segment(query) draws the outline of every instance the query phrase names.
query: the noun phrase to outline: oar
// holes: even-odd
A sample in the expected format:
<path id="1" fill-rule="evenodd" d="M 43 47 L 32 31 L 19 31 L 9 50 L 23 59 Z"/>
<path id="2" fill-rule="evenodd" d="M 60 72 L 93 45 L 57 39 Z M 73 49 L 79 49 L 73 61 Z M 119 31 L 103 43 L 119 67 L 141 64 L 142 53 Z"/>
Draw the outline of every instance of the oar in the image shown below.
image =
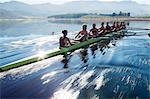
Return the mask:
<path id="1" fill-rule="evenodd" d="M 135 36 L 137 34 L 135 33 L 133 34 L 124 34 L 121 36 Z"/>
<path id="2" fill-rule="evenodd" d="M 132 27 L 127 27 L 127 30 L 150 30 L 149 28 L 144 28 Z"/>
<path id="3" fill-rule="evenodd" d="M 145 34 L 143 35 L 124 35 L 127 36 L 144 36 L 148 35 L 150 38 L 150 34 Z"/>
<path id="4" fill-rule="evenodd" d="M 126 31 L 129 33 L 137 33 L 142 34 L 147 32 L 139 32 L 135 31 L 137 32 L 131 31 Z"/>
<path id="5" fill-rule="evenodd" d="M 80 43 L 80 41 L 79 40 L 71 39 L 70 38 L 71 42 L 71 43 L 75 44 L 76 43 Z"/>
<path id="6" fill-rule="evenodd" d="M 148 35 L 150 37 L 150 33 L 147 34 L 147 33 L 146 34 L 136 35 L 137 33 L 136 32 L 125 32 L 130 35 L 124 35 L 124 36 L 144 36 L 144 35 Z M 130 33 L 134 33 L 134 34 L 130 34 Z M 143 33 L 142 31 L 141 33 Z M 139 32 L 138 32 L 139 33 Z"/>

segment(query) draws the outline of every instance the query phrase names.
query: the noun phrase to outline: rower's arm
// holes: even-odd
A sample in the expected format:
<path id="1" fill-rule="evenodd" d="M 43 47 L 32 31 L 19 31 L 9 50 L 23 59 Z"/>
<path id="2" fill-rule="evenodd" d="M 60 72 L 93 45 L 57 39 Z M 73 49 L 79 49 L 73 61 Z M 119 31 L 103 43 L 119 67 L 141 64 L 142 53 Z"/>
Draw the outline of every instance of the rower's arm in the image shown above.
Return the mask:
<path id="1" fill-rule="evenodd" d="M 103 30 L 100 28 L 99 27 L 98 32 L 101 32 Z"/>
<path id="2" fill-rule="evenodd" d="M 89 33 L 88 32 L 89 36 L 93 36 L 90 34 L 92 31 L 91 29 Z"/>
<path id="3" fill-rule="evenodd" d="M 69 38 L 67 38 L 70 45 L 72 45 L 72 43 L 71 43 Z"/>
<path id="4" fill-rule="evenodd" d="M 77 38 L 79 36 L 80 32 L 74 37 Z"/>
<path id="5" fill-rule="evenodd" d="M 115 31 L 116 29 L 117 28 L 113 28 L 112 31 Z"/>

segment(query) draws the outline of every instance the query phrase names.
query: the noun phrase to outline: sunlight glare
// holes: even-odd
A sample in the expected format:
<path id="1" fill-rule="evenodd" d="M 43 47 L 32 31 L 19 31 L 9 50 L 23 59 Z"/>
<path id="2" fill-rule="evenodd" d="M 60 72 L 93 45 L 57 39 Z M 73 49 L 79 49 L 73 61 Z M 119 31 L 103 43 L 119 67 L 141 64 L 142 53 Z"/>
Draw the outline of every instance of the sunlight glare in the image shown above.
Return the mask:
<path id="1" fill-rule="evenodd" d="M 53 71 L 54 72 L 48 73 L 46 74 L 41 77 L 41 79 L 45 79 L 45 78 L 54 76 L 57 72 Z"/>
<path id="2" fill-rule="evenodd" d="M 37 55 L 39 58 L 40 59 L 45 59 L 46 55 L 45 51 L 39 50 Z"/>
<path id="3" fill-rule="evenodd" d="M 80 92 L 78 91 L 74 92 L 74 90 L 60 89 L 59 91 L 55 92 L 52 98 L 53 99 L 77 99 L 77 97 L 78 97 Z"/>

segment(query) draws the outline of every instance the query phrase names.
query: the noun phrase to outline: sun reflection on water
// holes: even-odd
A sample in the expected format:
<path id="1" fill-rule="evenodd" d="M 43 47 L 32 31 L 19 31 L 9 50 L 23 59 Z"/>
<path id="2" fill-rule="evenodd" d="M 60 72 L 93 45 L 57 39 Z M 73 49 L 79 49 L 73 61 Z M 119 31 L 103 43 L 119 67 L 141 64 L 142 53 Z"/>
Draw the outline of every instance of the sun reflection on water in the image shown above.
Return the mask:
<path id="1" fill-rule="evenodd" d="M 47 56 L 45 51 L 41 50 L 39 50 L 37 55 L 39 59 L 45 59 L 46 55 Z"/>
<path id="2" fill-rule="evenodd" d="M 91 82 L 89 82 L 89 79 L 93 77 L 95 75 L 95 71 L 93 70 L 89 70 L 91 71 L 84 72 L 84 71 L 76 73 L 68 78 L 60 84 L 64 87 L 59 88 L 53 95 L 52 99 L 76 99 L 78 98 L 80 94 L 82 89 L 87 88 L 88 88 L 94 84 L 96 85 L 95 88 L 95 90 L 99 89 L 103 84 L 104 77 L 103 75 L 108 72 L 108 70 L 101 72 L 99 76 Z M 99 97 L 95 96 L 92 98 L 96 99 Z"/>

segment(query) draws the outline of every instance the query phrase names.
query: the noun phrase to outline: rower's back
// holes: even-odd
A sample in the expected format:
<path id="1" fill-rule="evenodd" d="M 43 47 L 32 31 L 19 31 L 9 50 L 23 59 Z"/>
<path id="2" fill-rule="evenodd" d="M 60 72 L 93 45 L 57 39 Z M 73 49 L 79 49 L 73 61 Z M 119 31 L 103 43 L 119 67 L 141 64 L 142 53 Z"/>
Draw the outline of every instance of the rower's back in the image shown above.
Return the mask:
<path id="1" fill-rule="evenodd" d="M 97 37 L 98 35 L 98 29 L 96 28 L 96 24 L 91 25 L 94 27 L 90 30 L 89 35 L 93 37 Z M 90 34 L 91 33 L 93 34 Z"/>
<path id="2" fill-rule="evenodd" d="M 62 37 L 61 36 L 59 40 L 60 48 L 67 47 L 70 45 L 71 45 L 71 43 L 68 37 L 67 36 L 68 31 L 67 30 L 63 30 L 62 32 L 63 36 Z"/>
<path id="3" fill-rule="evenodd" d="M 86 40 L 88 36 L 87 25 L 83 25 L 82 28 L 82 30 L 77 34 L 75 38 L 76 38 L 81 42 Z"/>
<path id="4" fill-rule="evenodd" d="M 125 22 L 122 22 L 122 25 L 123 29 L 126 29 L 126 25 Z"/>
<path id="5" fill-rule="evenodd" d="M 106 25 L 106 30 L 107 34 L 109 32 L 111 32 L 111 27 L 109 26 L 109 22 L 107 22 Z"/>
<path id="6" fill-rule="evenodd" d="M 120 27 L 119 22 L 116 22 L 116 24 L 115 31 L 119 31 L 120 29 Z"/>
<path id="7" fill-rule="evenodd" d="M 104 21 L 103 23 L 102 21 L 101 26 L 99 29 L 99 36 L 103 35 L 105 32 Z"/>
<path id="8" fill-rule="evenodd" d="M 116 22 L 113 22 L 113 26 L 112 24 L 111 29 L 113 31 L 115 31 L 116 27 Z"/>

